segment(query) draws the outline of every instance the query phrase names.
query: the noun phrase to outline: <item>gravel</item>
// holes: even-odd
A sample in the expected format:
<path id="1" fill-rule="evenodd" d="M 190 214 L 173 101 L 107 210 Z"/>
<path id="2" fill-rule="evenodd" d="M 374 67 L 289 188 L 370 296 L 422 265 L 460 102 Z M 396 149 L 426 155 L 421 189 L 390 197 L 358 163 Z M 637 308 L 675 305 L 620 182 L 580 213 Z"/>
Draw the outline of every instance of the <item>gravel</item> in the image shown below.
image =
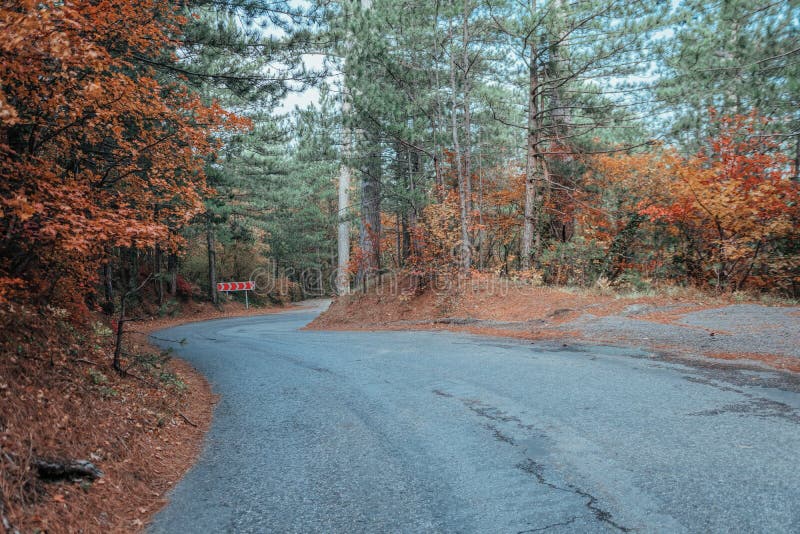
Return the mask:
<path id="1" fill-rule="evenodd" d="M 566 331 L 579 329 L 585 338 L 609 341 L 618 340 L 627 343 L 649 346 L 658 345 L 698 353 L 718 352 L 723 353 L 740 353 L 773 354 L 800 358 L 800 307 L 772 307 L 749 304 L 743 304 L 690 312 L 678 317 L 671 325 L 647 320 L 642 315 L 656 312 L 675 311 L 674 305 L 661 307 L 634 305 L 620 315 L 600 317 L 587 313 L 559 327 Z"/>

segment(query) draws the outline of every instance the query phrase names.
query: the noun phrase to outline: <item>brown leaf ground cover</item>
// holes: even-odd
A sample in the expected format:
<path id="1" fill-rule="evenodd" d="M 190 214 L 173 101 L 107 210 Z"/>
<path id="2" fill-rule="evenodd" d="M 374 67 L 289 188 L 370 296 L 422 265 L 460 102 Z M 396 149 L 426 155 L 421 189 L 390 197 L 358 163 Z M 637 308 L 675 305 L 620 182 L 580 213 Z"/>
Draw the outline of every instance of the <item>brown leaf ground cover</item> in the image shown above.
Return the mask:
<path id="1" fill-rule="evenodd" d="M 11 532 L 133 532 L 143 530 L 152 515 L 166 503 L 165 495 L 196 460 L 212 417 L 215 398 L 206 380 L 186 362 L 169 357 L 147 343 L 147 332 L 185 322 L 271 312 L 275 309 L 247 309 L 232 302 L 221 312 L 206 304 L 186 304 L 182 316 L 130 323 L 125 365 L 129 367 L 128 376 L 120 376 L 112 370 L 109 359 L 114 336 L 99 318 L 89 331 L 74 326 L 57 312 L 47 316 L 21 308 L 1 316 L 3 333 L 0 348 L 0 530 Z M 37 458 L 88 460 L 104 472 L 98 480 L 43 481 L 30 463 Z"/>
<path id="2" fill-rule="evenodd" d="M 659 351 L 668 350 L 694 357 L 698 356 L 723 360 L 747 360 L 785 371 L 800 372 L 800 320 L 797 306 L 766 306 L 746 301 L 741 295 L 713 296 L 690 290 L 674 290 L 653 295 L 621 294 L 612 291 L 539 287 L 523 283 L 482 279 L 461 285 L 459 290 L 437 291 L 431 290 L 415 295 L 392 288 L 374 288 L 366 294 L 356 294 L 336 299 L 327 311 L 309 325 L 310 329 L 368 330 L 373 329 L 441 329 L 534 340 L 567 340 L 588 343 L 634 346 Z"/>
<path id="3" fill-rule="evenodd" d="M 585 312 L 598 316 L 612 315 L 620 312 L 630 305 L 637 304 L 655 307 L 676 304 L 693 309 L 704 309 L 722 304 L 717 300 L 701 303 L 699 294 L 687 293 L 680 296 L 631 296 L 581 290 L 570 291 L 554 287 L 534 286 L 519 282 L 486 279 L 471 283 L 457 291 L 441 291 L 429 290 L 415 296 L 408 296 L 392 290 L 380 292 L 359 293 L 336 299 L 330 308 L 309 326 L 314 329 L 367 329 L 383 326 L 401 326 L 409 322 L 429 322 L 448 317 L 470 318 L 481 321 L 524 322 L 542 321 L 548 325 L 563 324 Z M 665 314 L 662 320 L 671 320 L 671 315 Z M 439 328 L 443 323 L 433 323 Z"/>

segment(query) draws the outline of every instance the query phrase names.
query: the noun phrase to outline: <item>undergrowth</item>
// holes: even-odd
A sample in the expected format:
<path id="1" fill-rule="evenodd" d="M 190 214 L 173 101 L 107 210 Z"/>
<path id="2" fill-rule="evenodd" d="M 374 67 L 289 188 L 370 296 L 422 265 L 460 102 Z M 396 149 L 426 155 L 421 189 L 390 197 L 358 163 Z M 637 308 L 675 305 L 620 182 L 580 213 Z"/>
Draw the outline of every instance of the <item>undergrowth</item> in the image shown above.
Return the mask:
<path id="1" fill-rule="evenodd" d="M 125 510 L 108 510 L 109 491 L 125 493 L 125 507 L 145 507 L 155 499 L 150 486 L 152 473 L 143 468 L 152 452 L 148 442 L 167 424 L 182 424 L 176 420 L 188 386 L 169 368 L 170 354 L 144 351 L 143 346 L 127 347 L 126 372 L 121 375 L 112 369 L 110 355 L 113 350 L 112 330 L 99 319 L 84 327 L 76 326 L 62 310 L 18 307 L 1 310 L 0 321 L 3 337 L 0 341 L 0 518 L 7 530 L 25 532 L 66 531 L 103 532 L 120 529 Z M 32 465 L 39 457 L 90 461 L 108 475 L 96 481 L 43 482 Z"/>

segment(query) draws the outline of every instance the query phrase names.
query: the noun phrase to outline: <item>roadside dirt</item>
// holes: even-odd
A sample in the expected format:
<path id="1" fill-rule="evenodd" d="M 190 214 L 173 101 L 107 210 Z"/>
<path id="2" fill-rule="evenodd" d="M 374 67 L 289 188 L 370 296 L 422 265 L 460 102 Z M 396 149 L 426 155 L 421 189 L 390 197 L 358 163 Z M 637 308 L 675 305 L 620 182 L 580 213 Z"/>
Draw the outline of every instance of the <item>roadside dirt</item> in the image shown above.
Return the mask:
<path id="1" fill-rule="evenodd" d="M 723 360 L 749 360 L 761 365 L 792 372 L 800 372 L 800 306 L 767 306 L 759 304 L 734 302 L 728 298 L 713 297 L 696 292 L 684 291 L 672 296 L 629 296 L 578 290 L 573 291 L 485 279 L 470 283 L 470 287 L 457 293 L 429 291 L 409 298 L 398 291 L 381 294 L 356 294 L 336 299 L 327 311 L 309 325 L 308 329 L 355 330 L 449 330 L 533 340 L 554 340 L 635 347 L 658 351 L 668 350 L 692 357 L 698 356 Z"/>
<path id="2" fill-rule="evenodd" d="M 132 367 L 129 376 L 121 377 L 110 367 L 112 333 L 98 324 L 94 332 L 75 330 L 62 321 L 34 318 L 25 322 L 3 315 L 0 367 L 0 532 L 71 532 L 98 533 L 143 531 L 152 516 L 166 503 L 166 494 L 196 461 L 213 415 L 216 398 L 204 377 L 182 359 L 161 357 L 158 349 L 147 342 L 147 335 L 154 330 L 193 321 L 277 312 L 284 308 L 248 309 L 237 303 L 228 303 L 222 312 L 206 304 L 186 305 L 182 316 L 130 323 L 127 350 L 149 359 L 149 365 Z M 103 472 L 102 478 L 46 482 L 37 476 L 31 464 L 37 458 L 88 460 Z"/>

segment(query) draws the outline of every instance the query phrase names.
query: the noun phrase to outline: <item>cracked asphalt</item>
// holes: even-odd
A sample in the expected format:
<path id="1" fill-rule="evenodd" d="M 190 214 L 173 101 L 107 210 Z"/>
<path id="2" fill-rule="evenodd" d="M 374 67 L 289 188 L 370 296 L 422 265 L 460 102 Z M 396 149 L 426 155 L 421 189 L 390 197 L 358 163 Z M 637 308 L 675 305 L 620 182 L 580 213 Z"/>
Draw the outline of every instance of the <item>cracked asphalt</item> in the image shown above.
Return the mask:
<path id="1" fill-rule="evenodd" d="M 270 315 L 190 324 L 158 332 L 158 338 L 187 341 L 184 345 L 161 340 L 205 374 L 221 398 L 200 460 L 171 493 L 170 501 L 148 528 L 151 533 L 228 532 L 461 532 L 465 533 L 596 532 L 800 532 L 800 379 L 764 369 L 681 359 L 629 349 L 512 340 L 444 332 L 326 332 L 298 330 L 320 312 L 319 306 Z"/>

